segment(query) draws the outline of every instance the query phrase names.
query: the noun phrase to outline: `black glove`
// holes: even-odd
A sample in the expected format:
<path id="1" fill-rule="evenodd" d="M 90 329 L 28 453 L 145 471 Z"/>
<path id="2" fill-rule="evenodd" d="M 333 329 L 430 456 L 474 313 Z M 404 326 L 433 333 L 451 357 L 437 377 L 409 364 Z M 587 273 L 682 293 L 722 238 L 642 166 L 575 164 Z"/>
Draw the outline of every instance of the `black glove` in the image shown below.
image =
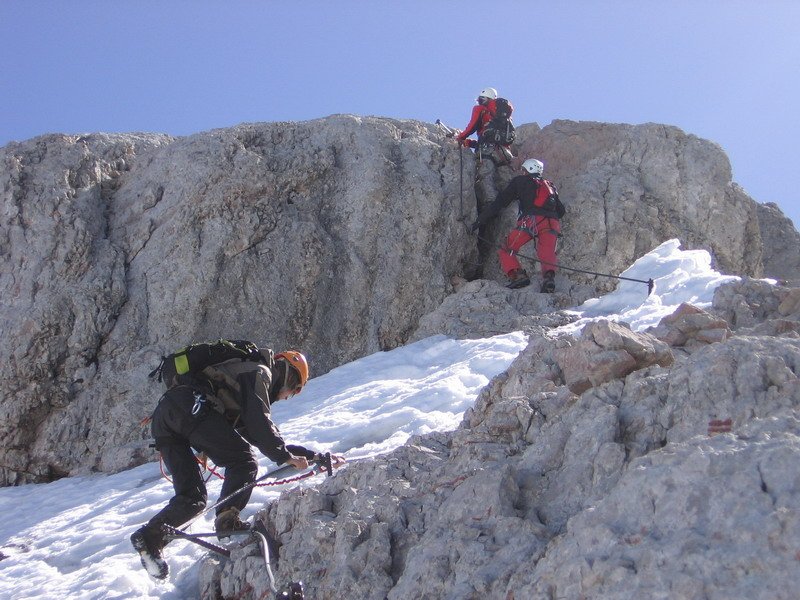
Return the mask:
<path id="1" fill-rule="evenodd" d="M 474 232 L 478 230 L 480 226 L 480 222 L 481 221 L 477 220 L 470 226 L 470 232 Z"/>

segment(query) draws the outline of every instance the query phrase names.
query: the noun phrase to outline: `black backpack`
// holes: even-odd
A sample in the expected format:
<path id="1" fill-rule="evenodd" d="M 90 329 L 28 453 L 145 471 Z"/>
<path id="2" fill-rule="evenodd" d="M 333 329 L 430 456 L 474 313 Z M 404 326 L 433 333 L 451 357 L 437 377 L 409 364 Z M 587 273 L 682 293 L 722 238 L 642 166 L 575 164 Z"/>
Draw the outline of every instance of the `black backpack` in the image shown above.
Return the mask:
<path id="1" fill-rule="evenodd" d="M 200 374 L 207 367 L 234 359 L 238 359 L 242 361 L 251 361 L 263 364 L 268 364 L 268 358 L 262 354 L 255 343 L 243 340 L 225 340 L 221 339 L 216 341 L 193 344 L 167 356 L 163 356 L 160 365 L 149 374 L 151 378 L 158 376 L 158 380 L 163 382 L 166 388 L 170 389 L 176 385 L 192 382 L 192 376 Z"/>
<path id="2" fill-rule="evenodd" d="M 495 102 L 495 118 L 510 119 L 513 111 L 513 108 L 507 99 L 501 98 L 497 98 Z"/>
<path id="3" fill-rule="evenodd" d="M 481 136 L 481 142 L 491 144 L 496 144 L 506 146 L 514 142 L 516 135 L 514 126 L 511 120 L 511 115 L 513 109 L 509 102 L 503 98 L 497 98 L 495 102 L 495 115 L 489 123 Z"/>
<path id="4" fill-rule="evenodd" d="M 566 208 L 560 200 L 557 191 L 549 196 L 544 205 L 545 210 L 549 211 L 556 214 L 558 219 L 562 219 L 566 213 Z"/>

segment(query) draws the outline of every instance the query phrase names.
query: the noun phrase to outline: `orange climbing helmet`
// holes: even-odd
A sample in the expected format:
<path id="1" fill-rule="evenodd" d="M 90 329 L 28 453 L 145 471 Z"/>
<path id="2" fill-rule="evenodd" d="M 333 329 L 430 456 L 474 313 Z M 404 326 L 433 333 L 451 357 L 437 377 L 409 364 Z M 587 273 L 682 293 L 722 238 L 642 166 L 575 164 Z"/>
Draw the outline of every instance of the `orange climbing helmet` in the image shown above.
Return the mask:
<path id="1" fill-rule="evenodd" d="M 283 359 L 292 367 L 296 370 L 299 376 L 299 385 L 295 392 L 295 393 L 299 392 L 309 379 L 309 367 L 306 357 L 300 352 L 293 350 L 286 350 L 275 355 L 275 360 Z"/>

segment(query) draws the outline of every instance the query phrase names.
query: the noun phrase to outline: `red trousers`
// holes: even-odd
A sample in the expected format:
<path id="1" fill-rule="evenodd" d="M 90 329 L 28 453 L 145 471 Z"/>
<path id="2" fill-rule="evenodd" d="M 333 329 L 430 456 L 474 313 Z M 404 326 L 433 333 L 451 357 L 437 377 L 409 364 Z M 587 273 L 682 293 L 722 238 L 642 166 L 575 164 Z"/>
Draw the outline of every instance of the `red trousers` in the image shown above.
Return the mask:
<path id="1" fill-rule="evenodd" d="M 557 263 L 556 248 L 558 236 L 560 232 L 560 221 L 555 218 L 536 216 L 525 216 L 517 221 L 517 227 L 509 233 L 506 242 L 498 251 L 501 268 L 507 275 L 515 269 L 520 269 L 521 265 L 516 256 L 517 252 L 526 244 L 536 237 L 536 249 L 537 257 L 541 263 L 542 275 L 548 271 L 558 271 Z"/>

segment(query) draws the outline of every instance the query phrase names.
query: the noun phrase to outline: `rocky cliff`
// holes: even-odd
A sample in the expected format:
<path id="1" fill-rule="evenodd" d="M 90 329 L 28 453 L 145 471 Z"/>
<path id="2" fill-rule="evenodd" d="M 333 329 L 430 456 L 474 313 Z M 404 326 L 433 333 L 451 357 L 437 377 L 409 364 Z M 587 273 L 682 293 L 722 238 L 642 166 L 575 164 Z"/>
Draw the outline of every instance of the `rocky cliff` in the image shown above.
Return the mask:
<path id="1" fill-rule="evenodd" d="M 558 183 L 561 196 L 569 203 L 569 214 L 566 220 L 569 235 L 564 237 L 563 250 L 580 268 L 604 272 L 615 272 L 667 239 L 679 238 L 687 249 L 703 248 L 711 252 L 715 268 L 724 272 L 754 276 L 778 276 L 781 260 L 773 261 L 772 238 L 761 230 L 758 207 L 731 179 L 730 163 L 721 148 L 713 143 L 665 125 L 649 124 L 639 126 L 557 121 L 522 140 L 517 151 L 522 156 L 546 156 L 546 175 Z M 773 223 L 768 229 L 786 229 L 795 240 L 800 241 L 794 227 Z"/>
<path id="2" fill-rule="evenodd" d="M 48 136 L 2 149 L 3 225 L 3 335 L 14 343 L 4 345 L 2 358 L 2 453 L 3 483 L 58 476 L 81 466 L 114 470 L 150 457 L 137 423 L 151 411 L 161 392 L 146 376 L 163 354 L 197 340 L 230 337 L 252 339 L 275 348 L 300 347 L 308 354 L 316 374 L 367 354 L 403 344 L 421 316 L 435 308 L 451 290 L 450 279 L 478 256 L 458 217 L 458 159 L 427 124 L 342 116 L 310 123 L 249 125 L 176 139 L 159 136 Z"/>
<path id="3" fill-rule="evenodd" d="M 696 600 L 713 598 L 788 599 L 796 597 L 800 571 L 800 290 L 747 279 L 718 288 L 709 312 L 686 304 L 649 331 L 637 333 L 608 320 L 588 324 L 578 336 L 560 334 L 551 324 L 539 333 L 532 330 L 529 345 L 508 369 L 485 388 L 457 431 L 418 437 L 388 455 L 346 467 L 315 487 L 287 492 L 259 514 L 278 545 L 277 582 L 304 581 L 307 597 L 322 600 L 351 597 L 367 600 L 446 599 L 563 600 L 669 598 Z M 266 597 L 269 583 L 255 544 L 236 550 L 228 563 L 207 558 L 201 570 L 201 596 L 208 599 Z M 492 283 L 474 282 L 456 294 L 465 311 L 491 298 L 503 304 Z M 513 311 L 501 310 L 508 328 L 517 329 L 520 321 Z M 539 295 L 522 289 L 517 295 Z"/>
<path id="4" fill-rule="evenodd" d="M 514 214 L 511 208 L 488 230 L 489 243 L 480 248 L 468 230 L 489 183 L 499 185 L 513 174 L 509 167 L 478 167 L 472 153 L 460 150 L 428 123 L 336 115 L 312 122 L 251 124 L 179 138 L 157 135 L 46 136 L 0 148 L 2 211 L 0 282 L 3 346 L 0 358 L 0 485 L 45 480 L 87 469 L 116 470 L 153 458 L 138 422 L 150 412 L 162 390 L 146 376 L 163 354 L 201 338 L 244 337 L 276 348 L 299 347 L 310 356 L 313 376 L 361 356 L 408 342 L 420 325 L 459 285 L 478 276 L 499 280 L 494 251 Z M 775 207 L 766 212 L 732 183 L 727 159 L 718 147 L 673 128 L 654 125 L 632 126 L 558 121 L 544 128 L 521 126 L 516 155 L 541 157 L 568 207 L 561 261 L 576 268 L 616 273 L 666 238 L 682 238 L 687 248 L 709 248 L 719 269 L 736 274 L 798 277 L 798 234 Z M 606 279 L 563 271 L 554 298 L 531 298 L 514 308 L 525 322 L 609 288 Z"/>

